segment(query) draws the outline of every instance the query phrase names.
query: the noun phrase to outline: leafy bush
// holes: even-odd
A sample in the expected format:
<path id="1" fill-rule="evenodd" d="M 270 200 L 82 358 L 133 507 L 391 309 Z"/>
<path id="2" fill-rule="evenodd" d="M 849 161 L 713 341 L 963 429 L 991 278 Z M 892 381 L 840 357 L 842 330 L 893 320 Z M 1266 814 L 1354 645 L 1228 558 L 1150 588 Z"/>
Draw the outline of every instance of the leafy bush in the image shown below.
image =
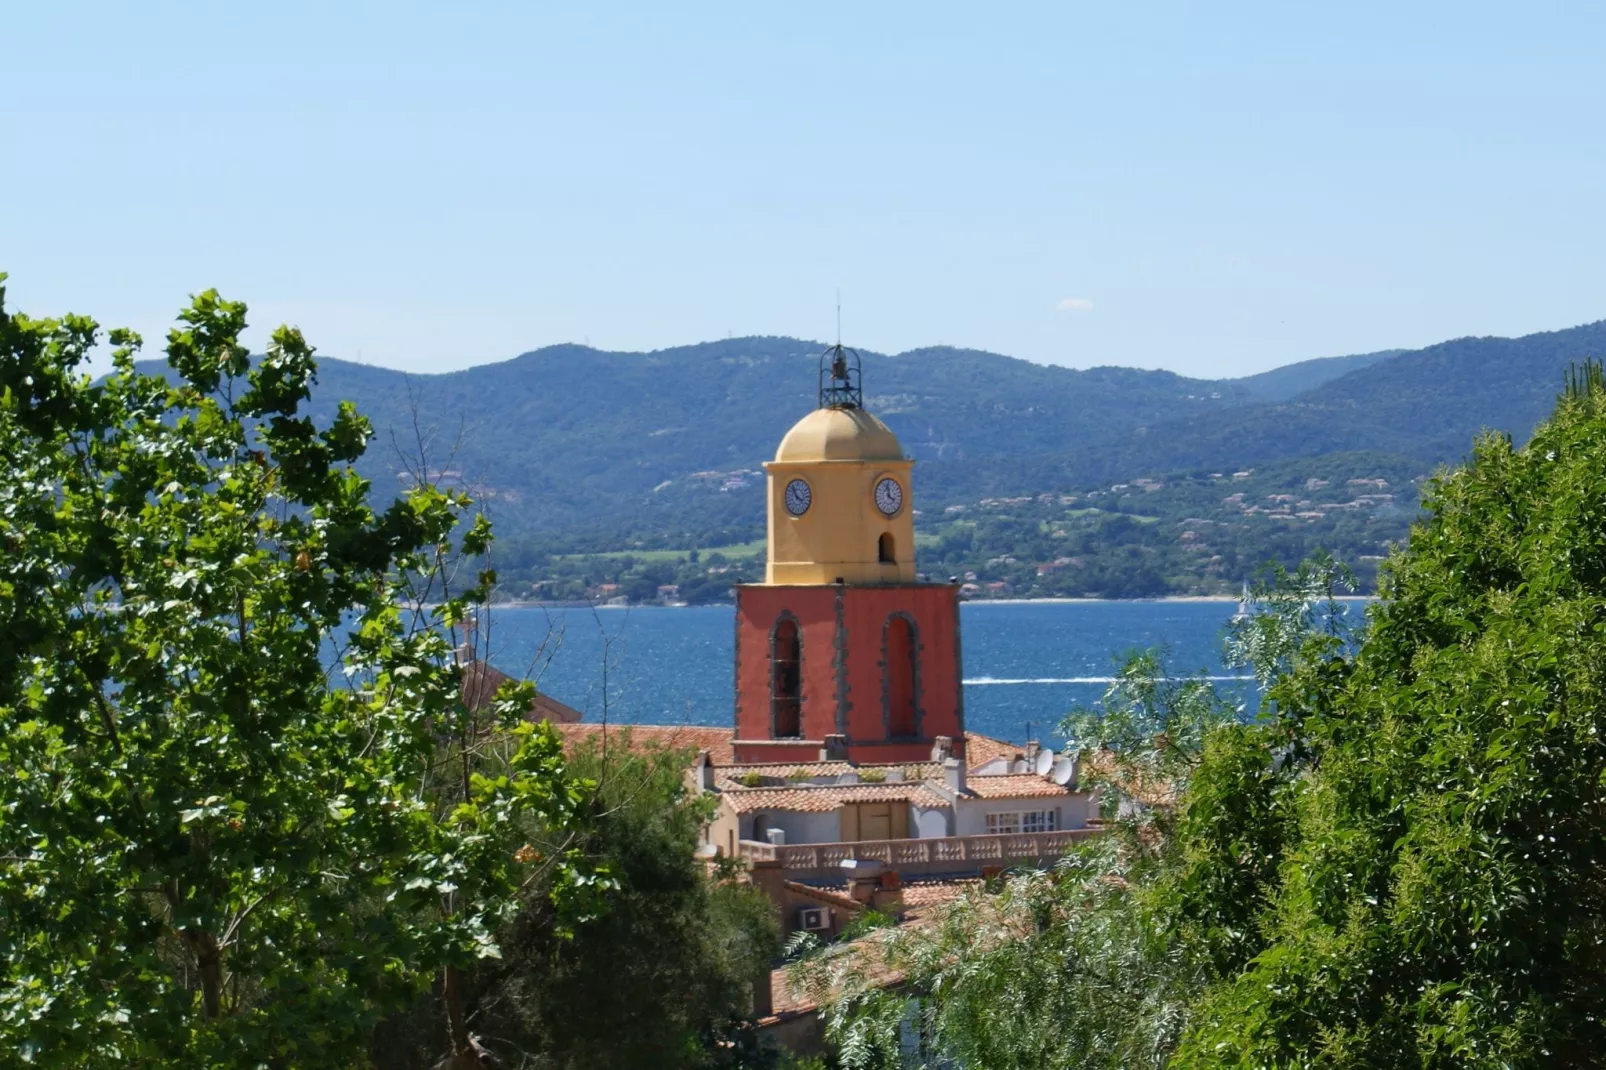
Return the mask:
<path id="1" fill-rule="evenodd" d="M 255 361 L 242 343 L 247 308 L 209 291 L 195 297 L 168 338 L 168 378 L 135 371 L 136 335 L 113 330 L 113 371 L 94 381 L 83 370 L 101 331 L 85 316 L 44 321 L 6 312 L 0 287 L 0 864 L 0 1045 L 1 1059 L 51 1067 L 360 1065 L 374 1020 L 434 981 L 452 1026 L 439 1051 L 473 1060 L 454 980 L 463 964 L 498 953 L 494 932 L 532 880 L 564 904 L 563 925 L 588 915 L 608 882 L 574 852 L 539 852 L 519 835 L 529 819 L 576 834 L 585 826 L 587 786 L 567 776 L 556 734 L 523 722 L 534 691 L 526 684 L 466 705 L 454 651 L 464 621 L 487 601 L 495 575 L 486 571 L 467 590 L 448 589 L 455 550 L 482 556 L 491 540 L 484 518 L 458 531 L 473 504 L 465 494 L 420 482 L 401 500 L 378 506 L 354 467 L 372 431 L 349 402 L 316 421 L 304 411 L 318 367 L 301 333 L 281 326 Z"/>
<path id="2" fill-rule="evenodd" d="M 667 1070 L 734 1065 L 738 1052 L 754 1047 L 748 1024 L 754 978 L 766 972 L 779 944 L 773 908 L 765 895 L 735 879 L 709 879 L 695 854 L 703 823 L 713 815 L 706 797 L 687 793 L 683 773 L 693 756 L 688 752 L 631 747 L 627 733 L 605 751 L 587 744 L 570 755 L 572 770 L 597 784 L 598 819 L 580 847 L 601 861 L 619 884 L 606 914 L 563 935 L 544 886 L 532 885 L 517 916 L 499 934 L 503 957 L 477 964 L 464 979 L 468 1009 L 485 1044 L 506 1066 L 539 1066 L 547 1070 L 661 1067 Z M 375 1040 L 374 1065 L 406 1070 L 428 1070 L 439 1047 L 437 1000 L 432 996 L 411 1012 L 388 1021 Z M 531 829 L 530 838 L 541 841 L 562 830 Z"/>
<path id="3" fill-rule="evenodd" d="M 1436 480 L 1407 550 L 1391 560 L 1370 635 L 1354 656 L 1299 663 L 1273 688 L 1287 731 L 1312 757 L 1314 768 L 1290 794 L 1281 864 L 1258 919 L 1266 944 L 1244 970 L 1213 985 L 1180 1056 L 1193 1064 L 1281 1063 L 1320 1052 L 1330 1065 L 1595 1065 L 1606 1046 L 1606 841 L 1600 823 L 1606 800 L 1606 395 L 1597 366 L 1575 375 L 1552 417 L 1521 450 L 1497 434 L 1479 439 L 1469 465 Z"/>
<path id="4" fill-rule="evenodd" d="M 1573 374 L 1553 416 L 1521 450 L 1499 434 L 1480 438 L 1466 467 L 1442 474 L 1427 488 L 1427 514 L 1384 570 L 1384 596 L 1359 634 L 1348 634 L 1330 599 L 1345 577 L 1328 562 L 1278 577 L 1279 587 L 1235 636 L 1234 648 L 1269 686 L 1260 721 L 1242 725 L 1224 717 L 1203 686 L 1165 683 L 1155 659 L 1133 663 L 1101 708 L 1066 725 L 1077 738 L 1100 747 L 1108 785 L 1126 803 L 1111 835 L 1070 855 L 1053 874 L 1015 875 L 999 894 L 972 893 L 936 925 L 882 937 L 876 955 L 807 962 L 847 1066 L 895 1065 L 910 1002 L 933 1061 L 992 1067 L 1581 1067 L 1598 1065 L 1606 1034 L 1606 600 L 1606 379 L 1595 366 Z M 907 987 L 892 992 L 879 984 L 887 966 L 901 971 Z"/>

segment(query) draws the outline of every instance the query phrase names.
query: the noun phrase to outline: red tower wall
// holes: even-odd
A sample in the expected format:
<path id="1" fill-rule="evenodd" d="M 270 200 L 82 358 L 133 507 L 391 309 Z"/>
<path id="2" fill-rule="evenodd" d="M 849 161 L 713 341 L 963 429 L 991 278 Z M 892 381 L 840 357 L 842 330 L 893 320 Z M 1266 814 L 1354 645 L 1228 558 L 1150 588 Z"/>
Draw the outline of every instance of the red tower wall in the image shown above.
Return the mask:
<path id="1" fill-rule="evenodd" d="M 777 587 L 753 585 L 737 587 L 736 638 L 736 738 L 746 740 L 771 740 L 770 639 L 774 626 L 783 613 L 789 613 L 798 621 L 802 643 L 801 655 L 802 735 L 803 742 L 778 742 L 767 745 L 755 760 L 815 761 L 825 736 L 835 732 L 834 719 L 836 679 L 835 626 L 836 587 Z"/>
<path id="2" fill-rule="evenodd" d="M 852 760 L 896 762 L 928 759 L 935 736 L 951 736 L 956 753 L 963 753 L 963 718 L 957 590 L 945 585 L 902 585 L 869 587 L 744 585 L 737 588 L 736 639 L 736 748 L 741 760 L 786 762 L 815 759 L 827 735 L 844 735 Z M 771 740 L 770 635 L 784 612 L 797 619 L 803 639 L 801 740 Z M 913 627 L 916 664 L 917 728 L 915 735 L 889 739 L 889 701 L 884 670 L 888 622 L 896 613 Z"/>

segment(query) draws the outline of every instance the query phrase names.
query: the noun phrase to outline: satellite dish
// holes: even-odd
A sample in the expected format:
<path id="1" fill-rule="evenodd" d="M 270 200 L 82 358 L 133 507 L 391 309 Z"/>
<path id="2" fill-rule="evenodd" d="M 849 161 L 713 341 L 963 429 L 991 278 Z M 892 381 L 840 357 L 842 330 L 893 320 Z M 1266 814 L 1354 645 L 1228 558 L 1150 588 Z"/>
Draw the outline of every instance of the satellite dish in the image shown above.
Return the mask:
<path id="1" fill-rule="evenodd" d="M 1024 758 L 1018 758 L 1011 764 L 1011 772 L 1018 774 L 1028 772 L 1028 765 Z"/>
<path id="2" fill-rule="evenodd" d="M 1051 778 L 1055 784 L 1063 786 L 1069 783 L 1076 774 L 1076 762 L 1070 757 L 1062 756 L 1053 762 Z"/>
<path id="3" fill-rule="evenodd" d="M 1040 776 L 1047 776 L 1053 766 L 1055 758 L 1054 751 L 1046 748 L 1039 751 L 1035 760 L 1035 773 Z"/>

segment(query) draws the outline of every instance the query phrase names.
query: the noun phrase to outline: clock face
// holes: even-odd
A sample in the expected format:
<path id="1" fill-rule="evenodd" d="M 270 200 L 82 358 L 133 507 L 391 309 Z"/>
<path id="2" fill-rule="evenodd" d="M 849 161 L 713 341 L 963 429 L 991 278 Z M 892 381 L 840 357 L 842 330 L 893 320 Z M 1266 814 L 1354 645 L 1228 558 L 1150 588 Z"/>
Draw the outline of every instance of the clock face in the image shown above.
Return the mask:
<path id="1" fill-rule="evenodd" d="M 901 487 L 893 478 L 884 478 L 877 483 L 874 493 L 874 498 L 877 508 L 885 515 L 889 517 L 896 515 L 901 509 L 903 502 L 903 492 Z"/>
<path id="2" fill-rule="evenodd" d="M 801 479 L 793 479 L 786 486 L 784 492 L 784 504 L 789 513 L 794 516 L 801 516 L 809 509 L 812 498 L 811 490 L 807 482 Z"/>

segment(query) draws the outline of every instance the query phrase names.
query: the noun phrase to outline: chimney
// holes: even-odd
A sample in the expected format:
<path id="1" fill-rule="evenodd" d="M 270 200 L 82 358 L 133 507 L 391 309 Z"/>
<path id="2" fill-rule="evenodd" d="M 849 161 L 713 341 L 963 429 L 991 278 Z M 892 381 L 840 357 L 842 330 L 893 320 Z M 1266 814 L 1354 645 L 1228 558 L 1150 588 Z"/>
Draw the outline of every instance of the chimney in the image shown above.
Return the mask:
<path id="1" fill-rule="evenodd" d="M 1029 771 L 1033 769 L 1035 761 L 1040 750 L 1040 743 L 1035 740 L 1028 740 L 1025 745 L 1024 757 Z"/>
<path id="2" fill-rule="evenodd" d="M 947 758 L 943 763 L 944 782 L 948 790 L 956 794 L 963 794 L 966 790 L 966 771 L 963 763 L 957 759 Z"/>
<path id="3" fill-rule="evenodd" d="M 931 754 L 931 762 L 944 762 L 952 756 L 953 744 L 952 736 L 940 735 L 934 738 Z"/>
<path id="4" fill-rule="evenodd" d="M 887 870 L 881 873 L 879 880 L 871 893 L 870 906 L 879 912 L 896 917 L 901 917 L 903 913 L 903 895 L 900 875 L 895 871 Z"/>
<path id="5" fill-rule="evenodd" d="M 848 757 L 847 750 L 847 736 L 839 734 L 828 734 L 824 738 L 822 747 L 819 752 L 821 761 L 846 761 Z"/>
<path id="6" fill-rule="evenodd" d="M 848 858 L 839 863 L 846 881 L 846 891 L 849 897 L 863 904 L 871 905 L 877 890 L 881 887 L 881 881 L 884 864 L 877 860 Z"/>

